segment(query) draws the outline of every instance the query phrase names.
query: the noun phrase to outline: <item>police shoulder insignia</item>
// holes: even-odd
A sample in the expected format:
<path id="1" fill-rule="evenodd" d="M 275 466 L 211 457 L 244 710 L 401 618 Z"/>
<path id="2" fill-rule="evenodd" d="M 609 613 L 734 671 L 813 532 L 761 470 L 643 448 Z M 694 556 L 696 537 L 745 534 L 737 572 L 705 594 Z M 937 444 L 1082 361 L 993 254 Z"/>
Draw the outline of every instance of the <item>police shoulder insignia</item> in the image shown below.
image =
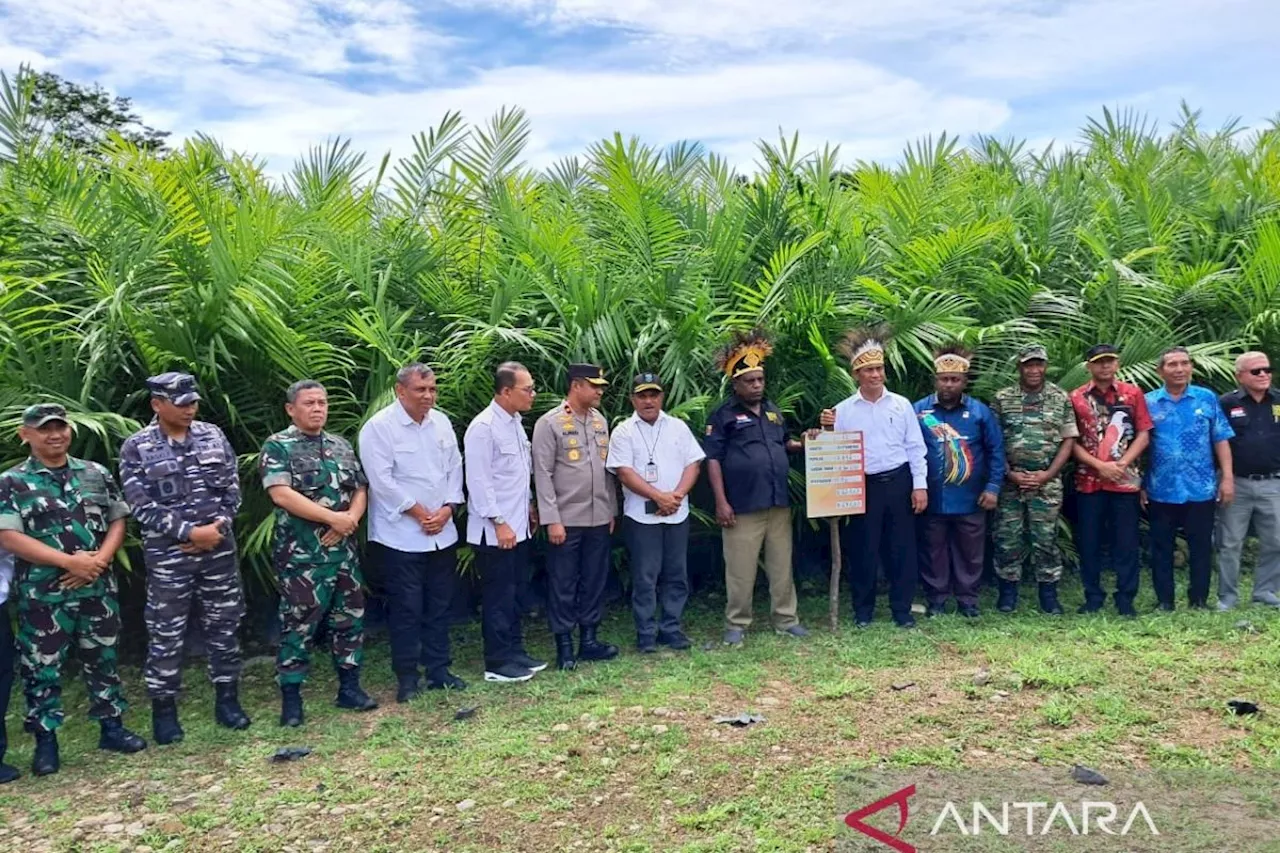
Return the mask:
<path id="1" fill-rule="evenodd" d="M 779 421 L 778 414 L 770 410 L 766 412 L 767 419 L 771 422 L 776 423 Z"/>

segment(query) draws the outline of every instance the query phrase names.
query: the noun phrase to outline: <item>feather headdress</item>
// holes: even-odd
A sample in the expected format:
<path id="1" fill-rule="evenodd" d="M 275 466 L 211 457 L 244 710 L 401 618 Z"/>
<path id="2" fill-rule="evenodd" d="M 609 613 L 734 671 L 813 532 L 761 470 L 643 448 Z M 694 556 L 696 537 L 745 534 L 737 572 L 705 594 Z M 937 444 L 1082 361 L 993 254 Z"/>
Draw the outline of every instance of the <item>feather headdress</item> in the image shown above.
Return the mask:
<path id="1" fill-rule="evenodd" d="M 958 373 L 967 374 L 971 366 L 972 353 L 959 344 L 953 344 L 941 348 L 934 353 L 934 365 L 936 374 L 951 374 Z"/>
<path id="2" fill-rule="evenodd" d="M 748 331 L 736 331 L 732 339 L 716 353 L 715 363 L 717 368 L 723 371 L 731 379 L 748 372 L 763 369 L 763 360 L 773 353 L 772 345 L 761 328 Z"/>
<path id="3" fill-rule="evenodd" d="M 868 367 L 884 366 L 886 346 L 891 335 L 891 330 L 885 323 L 872 327 L 866 327 L 849 331 L 843 338 L 837 350 L 849 359 L 852 369 L 856 370 Z"/>

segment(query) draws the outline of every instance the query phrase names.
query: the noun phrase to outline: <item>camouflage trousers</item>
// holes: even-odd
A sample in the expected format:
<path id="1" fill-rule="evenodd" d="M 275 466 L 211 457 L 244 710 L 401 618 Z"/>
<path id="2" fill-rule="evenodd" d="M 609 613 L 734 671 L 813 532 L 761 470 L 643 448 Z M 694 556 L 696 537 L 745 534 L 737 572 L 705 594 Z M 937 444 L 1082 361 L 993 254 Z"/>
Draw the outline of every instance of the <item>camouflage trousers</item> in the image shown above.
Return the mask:
<path id="1" fill-rule="evenodd" d="M 1059 478 L 1032 492 L 1022 492 L 1005 484 L 999 496 L 997 525 L 995 535 L 996 574 L 1003 580 L 1021 580 L 1023 568 L 1029 557 L 1031 567 L 1038 582 L 1057 582 L 1061 577 L 1063 569 L 1061 553 L 1057 543 L 1057 523 L 1063 501 L 1063 486 Z"/>
<path id="2" fill-rule="evenodd" d="M 90 718 L 101 719 L 121 716 L 127 708 L 117 667 L 117 643 L 121 627 L 114 578 L 104 577 L 87 587 L 74 591 L 58 591 L 46 583 L 24 579 L 18 583 L 18 625 L 17 644 L 27 709 L 25 728 L 30 732 L 57 730 L 63 722 L 61 678 L 73 645 L 77 648 L 90 702 Z"/>
<path id="3" fill-rule="evenodd" d="M 360 667 L 363 657 L 365 599 L 358 559 L 348 559 L 338 563 L 298 565 L 290 564 L 279 569 L 280 593 L 279 610 L 282 632 L 277 659 L 277 679 L 280 684 L 303 684 L 309 671 L 311 652 L 319 628 L 323 623 L 327 626 L 333 662 L 336 670 Z"/>
<path id="4" fill-rule="evenodd" d="M 239 680 L 242 662 L 237 632 L 246 609 L 234 544 L 229 548 L 221 548 L 213 554 L 187 555 L 175 549 L 146 546 L 144 556 L 148 572 L 145 617 L 149 640 L 144 679 L 151 698 L 175 697 L 180 690 L 184 643 L 193 596 L 198 602 L 201 623 L 208 652 L 208 673 L 213 683 L 230 683 Z"/>

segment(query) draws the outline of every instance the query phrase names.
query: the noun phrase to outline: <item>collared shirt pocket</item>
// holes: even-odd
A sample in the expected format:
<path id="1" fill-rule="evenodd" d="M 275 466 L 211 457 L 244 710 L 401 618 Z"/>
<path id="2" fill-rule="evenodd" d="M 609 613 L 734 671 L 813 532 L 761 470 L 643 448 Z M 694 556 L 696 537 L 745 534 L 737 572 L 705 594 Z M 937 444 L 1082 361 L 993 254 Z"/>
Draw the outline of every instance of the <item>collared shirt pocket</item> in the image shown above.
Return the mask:
<path id="1" fill-rule="evenodd" d="M 207 484 L 211 488 L 217 490 L 224 490 L 230 487 L 234 474 L 234 460 L 228 460 L 224 451 L 220 444 L 213 441 L 200 443 L 195 452 L 196 459 Z"/>
<path id="2" fill-rule="evenodd" d="M 317 491 L 325 485 L 326 476 L 322 460 L 313 455 L 293 456 L 290 461 L 291 487 L 296 491 L 307 493 Z"/>

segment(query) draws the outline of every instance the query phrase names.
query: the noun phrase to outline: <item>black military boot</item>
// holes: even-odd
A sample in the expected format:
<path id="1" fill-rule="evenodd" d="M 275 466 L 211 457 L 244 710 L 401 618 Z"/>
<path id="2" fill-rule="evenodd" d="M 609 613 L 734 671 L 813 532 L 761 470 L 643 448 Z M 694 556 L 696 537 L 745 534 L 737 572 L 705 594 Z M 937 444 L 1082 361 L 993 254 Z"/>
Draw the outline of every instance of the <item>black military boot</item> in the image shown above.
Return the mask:
<path id="1" fill-rule="evenodd" d="M 341 668 L 337 671 L 339 682 L 339 687 L 335 702 L 338 707 L 358 711 L 368 711 L 378 708 L 378 703 L 367 694 L 361 687 L 359 677 L 361 671 L 357 668 Z"/>
<path id="2" fill-rule="evenodd" d="M 236 730 L 242 730 L 248 728 L 251 722 L 249 717 L 244 712 L 238 700 L 238 684 L 234 682 L 215 684 L 216 697 L 215 708 L 215 719 L 218 724 L 224 727 Z"/>
<path id="3" fill-rule="evenodd" d="M 999 593 L 997 603 L 997 608 L 999 612 L 1009 613 L 1013 612 L 1016 608 L 1018 600 L 1019 586 L 1018 581 L 999 579 Z"/>
<path id="4" fill-rule="evenodd" d="M 1039 601 L 1041 610 L 1047 614 L 1062 615 L 1064 611 L 1058 600 L 1057 593 L 1057 586 L 1056 582 L 1041 582 L 1039 585 Z"/>
<path id="5" fill-rule="evenodd" d="M 56 773 L 60 767 L 60 761 L 58 744 L 55 732 L 51 731 L 36 731 L 35 736 L 35 746 L 32 764 L 32 771 L 35 776 L 44 776 Z"/>
<path id="6" fill-rule="evenodd" d="M 99 749 L 126 754 L 132 754 L 146 749 L 147 743 L 143 738 L 124 727 L 119 716 L 100 719 L 101 730 L 99 744 Z"/>
<path id="7" fill-rule="evenodd" d="M 284 684 L 280 685 L 281 697 L 280 727 L 299 727 L 305 722 L 303 703 L 300 690 L 301 684 L 294 684 Z"/>
<path id="8" fill-rule="evenodd" d="M 20 778 L 20 772 L 14 767 L 3 762 L 4 757 L 7 750 L 7 734 L 4 730 L 4 722 L 0 718 L 0 784 L 6 784 Z"/>
<path id="9" fill-rule="evenodd" d="M 161 746 L 183 741 L 184 732 L 179 723 L 175 698 L 171 697 L 153 699 L 152 703 L 153 721 L 153 740 Z"/>
<path id="10" fill-rule="evenodd" d="M 588 626 L 584 625 L 580 627 L 580 640 L 578 652 L 578 657 L 583 660 L 590 661 L 603 661 L 615 658 L 619 651 L 617 646 L 600 642 L 597 638 L 597 625 Z"/>
<path id="11" fill-rule="evenodd" d="M 555 635 L 557 662 L 557 668 L 563 671 L 574 670 L 576 666 L 576 660 L 574 650 L 573 638 L 571 633 L 561 633 Z"/>

